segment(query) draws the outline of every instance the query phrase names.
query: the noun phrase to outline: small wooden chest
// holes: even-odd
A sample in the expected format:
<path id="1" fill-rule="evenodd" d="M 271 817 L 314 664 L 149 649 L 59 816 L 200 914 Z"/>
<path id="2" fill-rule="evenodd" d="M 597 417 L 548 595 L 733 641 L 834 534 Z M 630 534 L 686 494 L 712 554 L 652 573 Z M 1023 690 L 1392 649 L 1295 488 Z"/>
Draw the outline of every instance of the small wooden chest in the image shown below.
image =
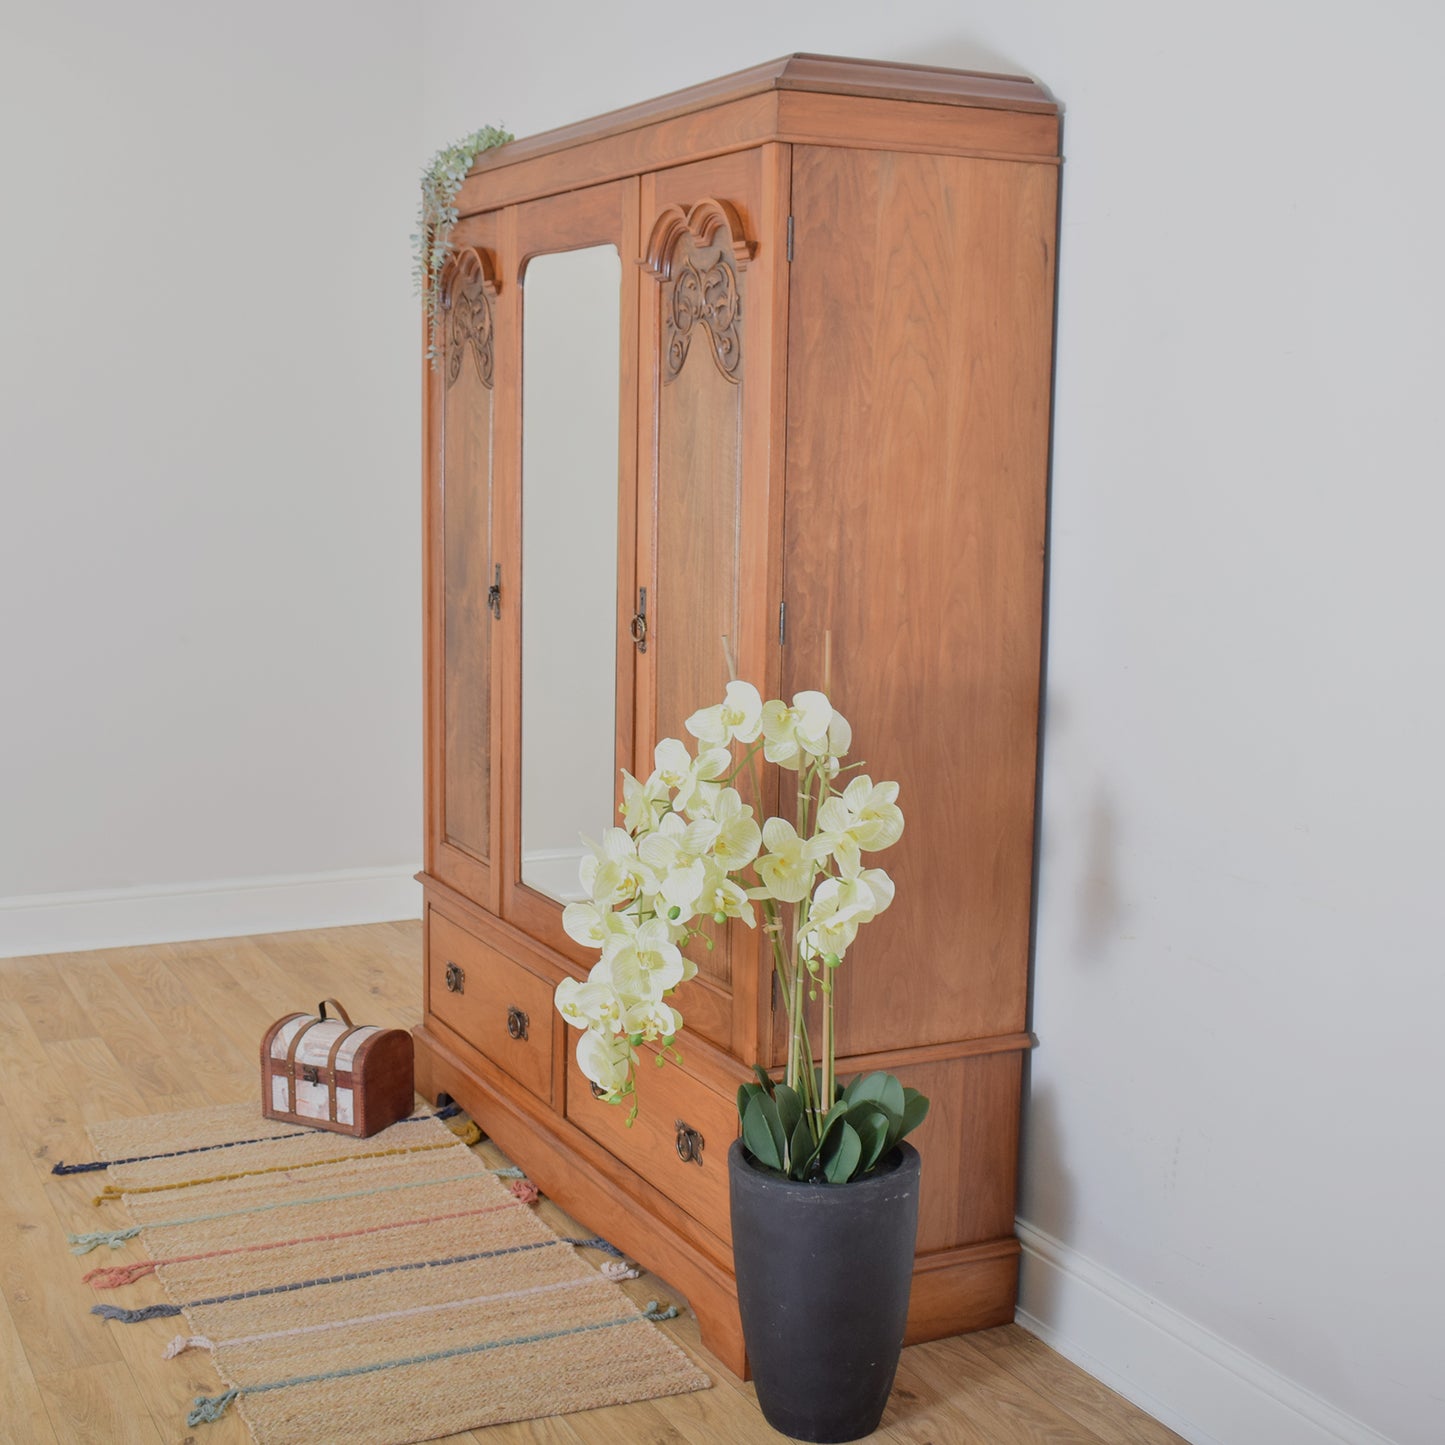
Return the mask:
<path id="1" fill-rule="evenodd" d="M 263 1113 L 267 1118 L 308 1125 L 364 1138 L 411 1114 L 414 1102 L 412 1035 L 407 1030 L 353 1025 L 344 1008 L 333 998 L 321 1002 L 316 1015 L 294 1013 L 277 1020 L 267 1032 L 261 1046 Z M 328 1017 L 328 1004 L 336 1017 Z"/>

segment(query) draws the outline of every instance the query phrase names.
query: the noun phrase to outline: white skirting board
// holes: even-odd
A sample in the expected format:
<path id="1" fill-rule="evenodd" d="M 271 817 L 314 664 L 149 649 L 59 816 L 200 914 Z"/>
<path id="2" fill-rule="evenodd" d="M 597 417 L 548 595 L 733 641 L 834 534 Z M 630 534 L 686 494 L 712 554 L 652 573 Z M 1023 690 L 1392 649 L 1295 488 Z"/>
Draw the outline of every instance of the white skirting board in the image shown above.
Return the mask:
<path id="1" fill-rule="evenodd" d="M 1195 1322 L 1155 1300 L 1124 1279 L 1019 1219 L 1015 1224 L 1023 1249 L 1017 1322 L 1062 1355 L 1196 1445 L 1394 1445 L 1388 1439 Z"/>
<path id="2" fill-rule="evenodd" d="M 209 881 L 192 884 L 0 898 L 0 958 L 265 933 L 420 918 L 422 891 L 413 876 L 420 865 L 410 864 L 390 868 L 341 870 L 319 874 Z"/>

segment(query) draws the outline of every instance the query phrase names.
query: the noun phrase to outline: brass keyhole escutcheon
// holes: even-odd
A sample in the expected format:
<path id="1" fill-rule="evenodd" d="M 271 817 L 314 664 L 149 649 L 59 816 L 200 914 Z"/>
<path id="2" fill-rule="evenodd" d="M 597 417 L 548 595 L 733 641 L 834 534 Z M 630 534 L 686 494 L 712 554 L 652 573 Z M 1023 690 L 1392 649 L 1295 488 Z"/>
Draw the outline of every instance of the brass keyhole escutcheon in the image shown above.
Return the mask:
<path id="1" fill-rule="evenodd" d="M 648 623 L 647 616 L 647 590 L 640 587 L 638 608 L 629 625 L 629 634 L 638 651 L 645 653 L 647 649 Z"/>
<path id="2" fill-rule="evenodd" d="M 507 1022 L 507 1030 L 511 1038 L 515 1040 L 526 1040 L 528 1036 L 529 1019 L 527 1013 L 511 1005 L 508 1009 Z"/>
<path id="3" fill-rule="evenodd" d="M 445 975 L 445 986 L 448 991 L 459 994 L 464 992 L 465 973 L 463 969 L 452 961 L 446 964 Z"/>
<path id="4" fill-rule="evenodd" d="M 676 1122 L 676 1138 L 675 1143 L 678 1156 L 683 1163 L 694 1163 L 701 1166 L 704 1141 L 702 1134 L 679 1118 Z"/>

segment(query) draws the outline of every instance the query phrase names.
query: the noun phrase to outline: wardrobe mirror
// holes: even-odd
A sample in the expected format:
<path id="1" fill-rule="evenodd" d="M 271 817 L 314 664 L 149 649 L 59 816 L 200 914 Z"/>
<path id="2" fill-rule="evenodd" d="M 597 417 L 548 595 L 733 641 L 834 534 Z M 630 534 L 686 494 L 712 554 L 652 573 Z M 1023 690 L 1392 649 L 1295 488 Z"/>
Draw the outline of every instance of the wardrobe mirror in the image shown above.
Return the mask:
<path id="1" fill-rule="evenodd" d="M 585 851 L 581 835 L 597 840 L 614 821 L 615 776 L 621 263 L 617 248 L 608 245 L 534 257 L 525 268 L 523 294 L 521 881 L 560 902 L 584 897 L 577 871 Z"/>

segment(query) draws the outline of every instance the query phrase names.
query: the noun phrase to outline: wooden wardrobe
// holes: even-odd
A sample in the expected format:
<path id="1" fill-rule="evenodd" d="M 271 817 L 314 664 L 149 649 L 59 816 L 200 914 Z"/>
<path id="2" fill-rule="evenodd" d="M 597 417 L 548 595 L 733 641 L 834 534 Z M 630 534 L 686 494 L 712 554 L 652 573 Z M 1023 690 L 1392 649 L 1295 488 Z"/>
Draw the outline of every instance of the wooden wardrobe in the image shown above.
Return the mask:
<path id="1" fill-rule="evenodd" d="M 458 1100 L 549 1197 L 685 1293 L 710 1349 L 739 1374 L 745 1370 L 731 1259 L 726 1152 L 738 1129 L 733 1095 L 753 1063 L 780 1066 L 786 1041 L 757 934 L 736 923 L 695 953 L 700 973 L 673 999 L 686 1017 L 681 1066 L 641 1070 L 638 1121 L 593 1097 L 551 996 L 597 960 L 560 927 L 582 843 L 616 821 L 619 768 L 647 777 L 655 743 L 721 695 L 732 670 L 775 697 L 829 684 L 872 776 L 900 782 L 905 837 L 875 861 L 896 879 L 896 903 L 861 934 L 838 977 L 839 1075 L 885 1067 L 929 1095 L 910 1342 L 1011 1320 L 1020 1252 L 1013 1230 L 1031 919 L 1059 156 L 1058 106 L 1029 79 L 797 55 L 484 154 L 465 181 L 441 296 L 439 357 L 425 374 L 426 714 L 425 1020 L 415 1034 L 419 1089 Z M 762 785 L 774 811 L 779 781 L 770 768 Z"/>

